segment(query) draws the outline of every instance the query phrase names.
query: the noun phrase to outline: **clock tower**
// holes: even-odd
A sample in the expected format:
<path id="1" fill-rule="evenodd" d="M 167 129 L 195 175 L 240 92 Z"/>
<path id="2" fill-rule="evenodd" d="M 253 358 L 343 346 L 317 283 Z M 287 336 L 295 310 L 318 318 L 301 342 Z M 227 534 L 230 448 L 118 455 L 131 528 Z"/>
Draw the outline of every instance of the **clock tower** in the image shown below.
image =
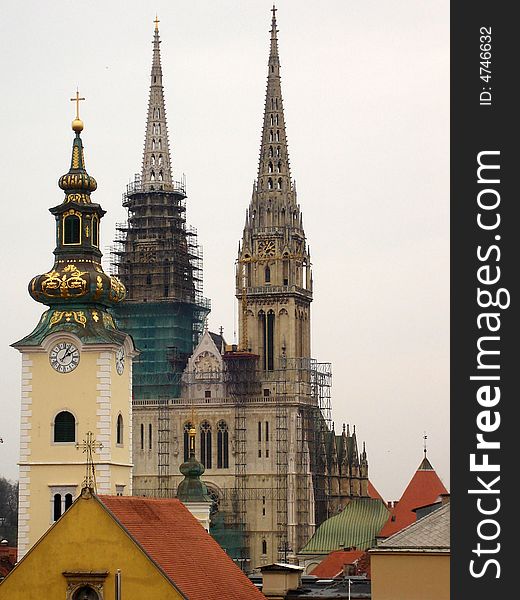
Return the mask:
<path id="1" fill-rule="evenodd" d="M 130 495 L 132 482 L 131 405 L 132 359 L 136 352 L 131 337 L 117 329 L 109 310 L 125 298 L 125 287 L 118 279 L 105 274 L 101 262 L 99 226 L 105 211 L 90 199 L 98 184 L 86 171 L 81 133 L 84 124 L 79 117 L 79 92 L 76 96 L 76 117 L 72 123 L 74 135 L 70 170 L 59 179 L 59 187 L 66 193 L 63 202 L 49 210 L 55 217 L 56 241 L 54 264 L 48 272 L 34 277 L 29 284 L 29 293 L 33 299 L 48 306 L 33 332 L 13 345 L 22 355 L 22 380 L 19 507 L 19 557 L 20 559 L 81 492 L 86 475 L 84 450 L 88 439 L 96 450 L 94 458 L 97 493 Z"/>

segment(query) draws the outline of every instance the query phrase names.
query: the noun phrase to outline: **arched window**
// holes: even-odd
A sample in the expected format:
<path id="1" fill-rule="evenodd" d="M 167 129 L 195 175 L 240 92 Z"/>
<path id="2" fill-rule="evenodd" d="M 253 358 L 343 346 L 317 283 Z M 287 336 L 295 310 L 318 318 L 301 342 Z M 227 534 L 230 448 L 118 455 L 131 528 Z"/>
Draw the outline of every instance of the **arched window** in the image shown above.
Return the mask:
<path id="1" fill-rule="evenodd" d="M 281 173 L 281 169 L 282 165 L 281 161 L 278 161 L 277 168 L 277 172 L 280 173 Z"/>
<path id="2" fill-rule="evenodd" d="M 200 426 L 200 461 L 206 469 L 210 469 L 212 466 L 212 449 L 211 428 L 211 424 L 207 421 L 203 421 Z"/>
<path id="3" fill-rule="evenodd" d="M 273 147 L 271 145 L 269 149 L 269 153 L 268 155 L 269 157 L 273 157 L 274 155 Z"/>
<path id="4" fill-rule="evenodd" d="M 148 433 L 149 435 L 148 446 L 149 450 L 151 450 L 153 441 L 152 436 L 153 432 L 152 425 L 150 422 L 148 430 L 149 429 Z"/>
<path id="5" fill-rule="evenodd" d="M 189 431 L 192 427 L 192 423 L 187 421 L 184 425 L 184 462 L 186 462 L 189 458 Z"/>
<path id="6" fill-rule="evenodd" d="M 269 138 L 269 140 L 270 142 L 274 141 L 274 135 L 273 131 L 270 131 Z"/>
<path id="7" fill-rule="evenodd" d="M 159 174 L 158 179 L 159 181 L 163 181 L 163 174 L 162 170 L 158 172 L 160 173 Z"/>
<path id="8" fill-rule="evenodd" d="M 269 173 L 273 173 L 273 166 L 272 162 L 269 162 L 268 167 L 268 171 Z"/>
<path id="9" fill-rule="evenodd" d="M 229 468 L 229 435 L 227 423 L 222 420 L 218 422 L 217 431 L 217 468 Z"/>
<path id="10" fill-rule="evenodd" d="M 74 416 L 69 411 L 62 411 L 56 415 L 54 423 L 54 442 L 75 442 L 75 433 L 76 425 Z"/>
<path id="11" fill-rule="evenodd" d="M 140 427 L 140 444 L 141 450 L 144 450 L 144 424 L 141 424 Z"/>
<path id="12" fill-rule="evenodd" d="M 92 245 L 99 247 L 99 220 L 96 214 L 92 218 Z"/>
<path id="13" fill-rule="evenodd" d="M 151 158 L 151 162 L 152 166 L 154 166 L 156 162 L 155 155 L 152 155 Z"/>
<path id="14" fill-rule="evenodd" d="M 265 268 L 265 281 L 266 283 L 270 283 L 270 268 L 271 267 L 267 266 Z"/>
<path id="15" fill-rule="evenodd" d="M 73 501 L 73 497 L 72 494 L 68 493 L 65 496 L 65 510 L 67 510 L 71 506 Z"/>
<path id="16" fill-rule="evenodd" d="M 277 157 L 280 157 L 281 155 L 281 151 L 280 147 L 277 147 L 276 154 Z"/>
<path id="17" fill-rule="evenodd" d="M 117 418 L 116 429 L 116 444 L 121 445 L 123 444 L 123 419 L 121 414 L 119 414 Z"/>
<path id="18" fill-rule="evenodd" d="M 72 600 L 99 600 L 99 596 L 97 592 L 93 588 L 88 585 L 84 585 L 75 591 L 72 597 Z"/>
<path id="19" fill-rule="evenodd" d="M 161 155 L 159 155 L 158 163 L 160 167 L 163 163 L 163 156 Z"/>
<path id="20" fill-rule="evenodd" d="M 281 190 L 282 188 L 282 180 L 283 179 L 279 178 L 277 184 L 278 189 Z"/>
<path id="21" fill-rule="evenodd" d="M 155 174 L 153 170 L 152 169 L 150 176 L 150 181 L 155 181 Z"/>
<path id="22" fill-rule="evenodd" d="M 63 221 L 63 244 L 79 244 L 81 240 L 81 220 L 79 216 L 75 215 L 66 215 Z"/>
<path id="23" fill-rule="evenodd" d="M 279 130 L 277 130 L 276 135 L 276 141 L 280 141 L 280 134 Z"/>
<path id="24" fill-rule="evenodd" d="M 53 520 L 56 521 L 60 518 L 61 514 L 61 494 L 55 494 L 53 498 Z"/>
<path id="25" fill-rule="evenodd" d="M 266 555 L 267 553 L 267 542 L 264 538 L 264 540 L 262 540 L 262 554 Z"/>
<path id="26" fill-rule="evenodd" d="M 273 189 L 273 182 L 271 178 L 269 178 L 268 181 L 268 189 L 271 190 Z"/>
<path id="27" fill-rule="evenodd" d="M 152 139 L 152 150 L 155 150 L 156 148 L 156 144 L 155 139 Z"/>

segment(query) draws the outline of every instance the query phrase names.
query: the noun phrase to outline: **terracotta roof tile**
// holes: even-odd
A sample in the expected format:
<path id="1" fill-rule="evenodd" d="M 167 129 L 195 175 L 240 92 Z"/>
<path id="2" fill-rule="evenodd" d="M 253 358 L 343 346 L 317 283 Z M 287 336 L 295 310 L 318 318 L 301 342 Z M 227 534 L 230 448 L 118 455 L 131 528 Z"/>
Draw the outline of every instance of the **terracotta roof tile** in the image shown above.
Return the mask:
<path id="1" fill-rule="evenodd" d="M 99 499 L 187 598 L 191 600 L 259 600 L 266 599 L 178 499 L 153 499 L 140 497 L 100 496 Z"/>
<path id="2" fill-rule="evenodd" d="M 392 535 L 416 521 L 416 516 L 413 509 L 434 503 L 441 494 L 447 493 L 447 490 L 433 468 L 421 469 L 425 461 L 423 461 L 411 480 L 398 503 L 392 510 L 391 516 L 381 531 L 379 535 L 385 537 Z"/>
<path id="3" fill-rule="evenodd" d="M 310 574 L 322 578 L 334 578 L 343 572 L 343 566 L 349 564 L 354 564 L 366 553 L 360 550 L 350 551 L 339 550 L 332 552 L 326 556 L 322 562 L 313 569 Z"/>

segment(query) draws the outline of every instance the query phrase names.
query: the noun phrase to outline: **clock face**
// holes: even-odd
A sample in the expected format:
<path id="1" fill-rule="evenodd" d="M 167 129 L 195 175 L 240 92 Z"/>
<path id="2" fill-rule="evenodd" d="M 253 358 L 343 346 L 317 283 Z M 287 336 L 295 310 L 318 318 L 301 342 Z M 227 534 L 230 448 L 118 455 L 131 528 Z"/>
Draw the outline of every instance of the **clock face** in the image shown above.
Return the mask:
<path id="1" fill-rule="evenodd" d="M 116 362 L 115 364 L 117 373 L 121 376 L 124 370 L 125 356 L 125 354 L 124 349 L 125 348 L 121 347 L 117 350 L 116 355 Z"/>
<path id="2" fill-rule="evenodd" d="M 275 254 L 275 240 L 260 240 L 258 243 L 258 252 L 260 257 L 273 257 Z"/>
<path id="3" fill-rule="evenodd" d="M 49 355 L 49 360 L 52 367 L 59 373 L 68 373 L 74 370 L 78 366 L 80 359 L 80 353 L 77 347 L 73 343 L 64 341 L 57 344 L 51 351 Z"/>

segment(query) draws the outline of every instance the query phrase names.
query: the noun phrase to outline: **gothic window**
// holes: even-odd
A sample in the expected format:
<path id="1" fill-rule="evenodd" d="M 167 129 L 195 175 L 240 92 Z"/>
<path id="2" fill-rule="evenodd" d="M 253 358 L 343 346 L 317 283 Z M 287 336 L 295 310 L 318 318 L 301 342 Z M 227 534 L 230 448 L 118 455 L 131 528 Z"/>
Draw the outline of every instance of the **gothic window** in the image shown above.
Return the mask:
<path id="1" fill-rule="evenodd" d="M 163 174 L 162 169 L 159 173 L 158 179 L 159 181 L 163 181 Z"/>
<path id="2" fill-rule="evenodd" d="M 151 162 L 152 166 L 154 166 L 156 161 L 155 156 L 156 155 L 152 155 L 151 158 Z"/>
<path id="3" fill-rule="evenodd" d="M 280 157 L 281 155 L 281 151 L 280 147 L 277 147 L 276 154 L 277 157 Z"/>
<path id="4" fill-rule="evenodd" d="M 159 154 L 158 163 L 160 167 L 163 163 L 163 156 L 161 155 L 160 156 Z"/>
<path id="5" fill-rule="evenodd" d="M 279 117 L 280 116 L 276 115 L 276 125 L 279 125 Z"/>
<path id="6" fill-rule="evenodd" d="M 272 162 L 269 162 L 268 167 L 268 171 L 269 173 L 273 173 L 273 166 Z"/>
<path id="7" fill-rule="evenodd" d="M 119 414 L 117 418 L 116 427 L 116 444 L 121 445 L 123 444 L 123 419 L 121 414 Z"/>
<path id="8" fill-rule="evenodd" d="M 281 173 L 281 169 L 282 165 L 281 161 L 278 161 L 277 168 L 277 172 L 280 173 Z"/>
<path id="9" fill-rule="evenodd" d="M 274 141 L 274 135 L 273 131 L 270 131 L 269 138 L 269 140 L 270 142 Z"/>
<path id="10" fill-rule="evenodd" d="M 148 444 L 148 449 L 151 450 L 152 448 L 152 434 L 153 432 L 152 425 L 150 422 L 148 430 L 149 437 Z"/>
<path id="11" fill-rule="evenodd" d="M 159 149 L 162 149 L 162 141 L 160 138 L 158 141 L 158 145 Z"/>
<path id="12" fill-rule="evenodd" d="M 274 99 L 271 99 L 271 109 L 274 109 Z"/>
<path id="13" fill-rule="evenodd" d="M 157 132 L 160 136 L 161 130 L 160 124 L 157 124 L 157 126 L 156 124 Z"/>
<path id="14" fill-rule="evenodd" d="M 261 442 L 262 440 L 262 423 L 260 420 L 258 423 L 258 442 Z"/>
<path id="15" fill-rule="evenodd" d="M 99 220 L 96 214 L 92 218 L 92 245 L 99 247 Z"/>
<path id="16" fill-rule="evenodd" d="M 155 181 L 155 172 L 152 170 L 150 175 L 150 179 L 152 182 Z"/>
<path id="17" fill-rule="evenodd" d="M 81 220 L 79 216 L 75 215 L 68 215 L 64 217 L 63 224 L 63 243 L 68 245 L 69 244 L 79 244 L 81 241 L 80 237 L 81 225 Z"/>
<path id="18" fill-rule="evenodd" d="M 277 130 L 276 135 L 276 141 L 280 141 L 280 134 L 279 130 Z"/>
<path id="19" fill-rule="evenodd" d="M 275 102 L 275 106 L 277 110 L 278 108 L 278 100 L 276 97 Z"/>
<path id="20" fill-rule="evenodd" d="M 264 540 L 262 540 L 262 554 L 266 555 L 267 553 L 267 542 L 264 538 Z"/>
<path id="21" fill-rule="evenodd" d="M 266 283 L 270 283 L 270 268 L 271 267 L 267 266 L 265 268 L 265 281 Z"/>
<path id="22" fill-rule="evenodd" d="M 76 425 L 74 416 L 69 411 L 62 411 L 56 415 L 54 422 L 54 442 L 75 442 Z"/>
<path id="23" fill-rule="evenodd" d="M 217 468 L 229 468 L 229 435 L 227 423 L 222 420 L 218 422 L 217 431 Z"/>
<path id="24" fill-rule="evenodd" d="M 161 109 L 157 108 L 155 110 L 155 116 L 156 118 L 160 118 L 160 110 Z"/>
<path id="25" fill-rule="evenodd" d="M 206 469 L 210 469 L 212 466 L 212 445 L 211 426 L 208 421 L 203 421 L 200 426 L 200 461 Z"/>
<path id="26" fill-rule="evenodd" d="M 273 189 L 273 182 L 271 178 L 269 178 L 268 181 L 268 189 L 271 190 Z"/>
<path id="27" fill-rule="evenodd" d="M 274 313 L 271 309 L 267 314 L 266 327 L 266 339 L 265 343 L 266 361 L 266 370 L 272 371 L 274 368 L 274 335 L 275 317 Z"/>
<path id="28" fill-rule="evenodd" d="M 156 144 L 155 139 L 152 139 L 152 150 L 155 150 L 156 148 Z"/>
<path id="29" fill-rule="evenodd" d="M 270 121 L 271 126 L 273 126 L 274 122 L 274 116 L 272 115 L 271 114 Z"/>
<path id="30" fill-rule="evenodd" d="M 269 153 L 268 155 L 269 157 L 273 157 L 274 155 L 273 147 L 271 145 L 269 149 Z"/>
<path id="31" fill-rule="evenodd" d="M 277 184 L 278 189 L 281 190 L 282 188 L 282 180 L 283 179 L 279 178 Z"/>
<path id="32" fill-rule="evenodd" d="M 269 423 L 267 420 L 265 423 L 265 441 L 268 442 L 269 442 Z"/>
<path id="33" fill-rule="evenodd" d="M 140 444 L 141 450 L 144 450 L 144 424 L 141 424 L 140 427 Z"/>
<path id="34" fill-rule="evenodd" d="M 184 425 L 184 462 L 186 462 L 189 458 L 189 431 L 192 427 L 192 426 L 191 422 L 186 422 Z"/>

